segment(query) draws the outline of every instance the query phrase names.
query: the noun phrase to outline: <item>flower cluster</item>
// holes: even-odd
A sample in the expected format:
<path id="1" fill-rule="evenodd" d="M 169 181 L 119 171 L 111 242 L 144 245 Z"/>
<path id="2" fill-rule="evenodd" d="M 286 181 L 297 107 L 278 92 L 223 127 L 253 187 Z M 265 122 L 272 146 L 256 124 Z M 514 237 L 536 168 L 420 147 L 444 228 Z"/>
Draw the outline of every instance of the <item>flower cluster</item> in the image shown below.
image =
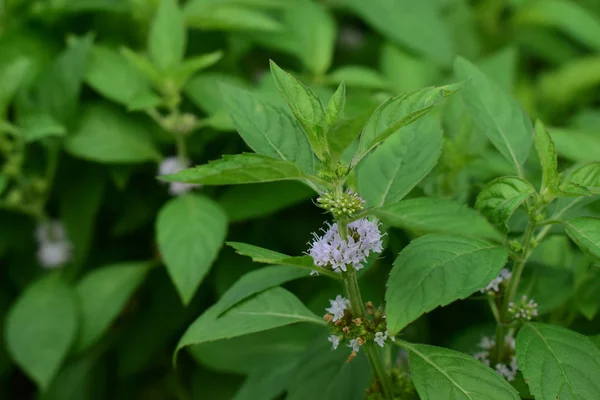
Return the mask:
<path id="1" fill-rule="evenodd" d="M 178 172 L 189 167 L 189 165 L 183 162 L 177 157 L 169 157 L 164 159 L 163 159 L 159 166 L 159 174 L 162 175 L 173 174 Z M 190 184 L 178 182 L 171 182 L 169 185 L 169 194 L 176 196 L 186 193 L 194 188 L 201 186 L 196 184 Z"/>
<path id="2" fill-rule="evenodd" d="M 332 213 L 335 218 L 352 216 L 355 213 L 363 210 L 366 202 L 356 193 L 348 189 L 347 191 L 338 196 L 328 192 L 317 198 L 317 205 L 322 208 Z"/>
<path id="3" fill-rule="evenodd" d="M 479 290 L 483 293 L 487 293 L 491 295 L 500 292 L 501 286 L 506 284 L 510 280 L 511 276 L 511 272 L 505 268 L 501 270 L 499 275 L 495 278 L 484 288 Z"/>
<path id="4" fill-rule="evenodd" d="M 349 308 L 349 301 L 338 294 L 334 300 L 329 300 L 331 306 L 326 309 L 327 313 L 324 318 L 333 325 L 334 333 L 327 338 L 332 344 L 332 350 L 337 349 L 342 340 L 348 340 L 347 346 L 351 348 L 353 353 L 359 353 L 360 347 L 368 342 L 372 342 L 384 348 L 385 340 L 390 340 L 395 341 L 395 337 L 389 334 L 387 330 L 387 326 L 384 313 L 381 309 L 374 309 L 371 302 L 366 303 L 366 308 L 367 312 L 365 318 L 353 318 L 352 314 Z"/>
<path id="5" fill-rule="evenodd" d="M 319 266 L 332 268 L 335 272 L 347 271 L 347 266 L 350 265 L 356 270 L 362 269 L 364 263 L 371 252 L 379 253 L 383 250 L 382 245 L 382 237 L 377 224 L 364 218 L 353 222 L 348 225 L 348 235 L 346 240 L 341 239 L 338 230 L 337 222 L 328 226 L 328 230 L 321 236 L 314 234 L 314 240 L 310 245 L 309 254 L 313 259 L 315 264 Z"/>
<path id="6" fill-rule="evenodd" d="M 38 225 L 35 232 L 35 236 L 39 245 L 37 254 L 40 264 L 46 268 L 55 268 L 64 264 L 70 260 L 72 255 L 72 245 L 68 239 L 64 226 L 60 221 L 48 221 Z"/>
<path id="7" fill-rule="evenodd" d="M 514 319 L 530 320 L 534 317 L 538 317 L 538 304 L 532 299 L 528 299 L 527 295 L 523 295 L 518 303 L 510 302 L 509 305 L 508 311 L 513 315 Z"/>
<path id="8" fill-rule="evenodd" d="M 515 352 L 515 339 L 511 336 L 505 336 L 505 356 L 503 360 L 495 365 L 493 368 L 509 382 L 514 380 L 518 371 L 518 367 Z M 473 357 L 484 363 L 485 365 L 490 366 L 490 360 L 496 351 L 496 344 L 495 340 L 489 337 L 482 337 L 477 347 L 483 350 L 473 354 Z"/>

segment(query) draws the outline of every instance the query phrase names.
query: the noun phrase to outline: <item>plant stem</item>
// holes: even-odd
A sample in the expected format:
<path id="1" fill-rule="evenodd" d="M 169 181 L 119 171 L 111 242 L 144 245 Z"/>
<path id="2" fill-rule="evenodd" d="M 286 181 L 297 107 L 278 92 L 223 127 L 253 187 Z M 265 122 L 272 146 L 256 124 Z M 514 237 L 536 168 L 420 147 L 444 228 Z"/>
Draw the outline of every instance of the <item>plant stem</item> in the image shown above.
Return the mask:
<path id="1" fill-rule="evenodd" d="M 534 221 L 530 220 L 526 229 L 523 240 L 523 250 L 521 256 L 513 269 L 506 293 L 505 293 L 499 317 L 499 322 L 496 331 L 496 361 L 499 362 L 503 358 L 506 327 L 508 320 L 508 312 L 509 304 L 514 301 L 523 271 L 529 257 L 533 249 L 532 242 L 533 242 L 536 225 Z"/>
<path id="2" fill-rule="evenodd" d="M 375 376 L 381 385 L 384 397 L 389 400 L 393 400 L 393 390 L 390 377 L 386 370 L 380 353 L 373 343 L 367 343 L 363 346 L 368 360 Z M 349 266 L 349 270 L 343 274 L 346 293 L 349 299 L 353 316 L 363 318 L 365 314 L 365 311 L 355 270 Z"/>
<path id="3" fill-rule="evenodd" d="M 174 133 L 174 135 L 176 143 L 177 152 L 177 156 L 179 160 L 183 165 L 187 165 L 188 160 L 187 149 L 184 135 Z"/>

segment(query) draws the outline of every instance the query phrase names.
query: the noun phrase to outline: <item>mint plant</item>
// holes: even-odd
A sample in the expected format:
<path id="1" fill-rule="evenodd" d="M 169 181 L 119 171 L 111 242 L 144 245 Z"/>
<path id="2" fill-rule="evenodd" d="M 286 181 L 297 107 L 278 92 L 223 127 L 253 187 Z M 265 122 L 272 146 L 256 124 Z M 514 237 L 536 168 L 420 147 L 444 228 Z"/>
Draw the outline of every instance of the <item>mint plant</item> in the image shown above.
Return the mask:
<path id="1" fill-rule="evenodd" d="M 263 0 L 66 0 L 42 2 L 0 0 L 0 398 L 73 399 L 368 399 L 597 400 L 600 396 L 600 207 L 600 150 L 597 98 L 600 9 L 592 0 L 513 1 Z"/>

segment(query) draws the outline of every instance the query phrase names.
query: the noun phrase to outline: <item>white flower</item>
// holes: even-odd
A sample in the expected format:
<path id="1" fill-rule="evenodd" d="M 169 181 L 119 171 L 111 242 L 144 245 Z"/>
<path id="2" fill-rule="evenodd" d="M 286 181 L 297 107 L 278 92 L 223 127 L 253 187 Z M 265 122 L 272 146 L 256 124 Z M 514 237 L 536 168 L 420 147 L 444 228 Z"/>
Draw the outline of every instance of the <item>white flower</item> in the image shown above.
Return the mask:
<path id="1" fill-rule="evenodd" d="M 352 351 L 356 353 L 358 353 L 360 349 L 360 342 L 356 339 L 351 339 L 348 345 L 346 346 L 352 348 Z"/>
<path id="2" fill-rule="evenodd" d="M 378 225 L 364 218 L 353 222 L 348 225 L 348 236 L 346 241 L 341 239 L 338 230 L 337 223 L 330 225 L 328 230 L 321 236 L 313 234 L 315 238 L 308 253 L 313 259 L 315 264 L 323 267 L 330 266 L 335 272 L 347 271 L 347 265 L 351 265 L 357 270 L 363 268 L 362 264 L 371 252 L 379 253 L 383 250 L 382 245 L 381 234 L 378 229 Z"/>
<path id="3" fill-rule="evenodd" d="M 160 163 L 158 173 L 159 171 L 159 175 L 164 175 L 173 174 L 178 172 L 189 167 L 189 165 L 181 162 L 181 160 L 177 157 L 167 157 Z M 169 185 L 169 194 L 176 196 L 185 193 L 197 187 L 202 186 L 195 184 L 190 184 L 178 182 L 171 182 Z"/>
<path id="4" fill-rule="evenodd" d="M 384 347 L 385 341 L 387 338 L 387 331 L 385 334 L 382 332 L 376 332 L 374 340 L 375 344 L 376 342 L 380 347 Z"/>
<path id="5" fill-rule="evenodd" d="M 61 222 L 56 220 L 43 223 L 36 227 L 35 236 L 39 244 L 37 253 L 38 259 L 41 265 L 46 268 L 53 268 L 61 266 L 70 260 L 72 255 L 72 245 L 67 237 L 65 228 Z"/>
<path id="6" fill-rule="evenodd" d="M 484 288 L 480 289 L 482 293 L 486 292 L 491 294 L 495 292 L 495 293 L 499 292 L 501 283 L 509 281 L 512 275 L 509 270 L 504 268 L 500 271 L 499 276 L 495 278 Z"/>
<path id="7" fill-rule="evenodd" d="M 340 342 L 340 338 L 338 336 L 334 335 L 330 335 L 328 338 L 328 342 L 329 340 L 332 344 L 332 350 L 336 350 L 338 347 Z"/>
<path id="8" fill-rule="evenodd" d="M 333 315 L 333 323 L 339 320 L 344 317 L 344 312 L 348 307 L 349 301 L 341 296 L 342 295 L 337 295 L 335 300 L 329 300 L 331 307 L 325 310 Z"/>
<path id="9" fill-rule="evenodd" d="M 494 367 L 496 371 L 509 381 L 513 381 L 518 371 L 518 367 L 516 357 L 514 356 L 515 348 L 515 341 L 514 337 L 507 335 L 505 338 L 505 350 L 509 352 L 509 354 L 513 354 L 508 365 L 503 363 L 497 363 Z M 494 339 L 490 337 L 482 337 L 478 345 L 483 351 L 477 352 L 472 356 L 486 365 L 490 367 L 490 353 L 496 345 L 496 343 Z"/>

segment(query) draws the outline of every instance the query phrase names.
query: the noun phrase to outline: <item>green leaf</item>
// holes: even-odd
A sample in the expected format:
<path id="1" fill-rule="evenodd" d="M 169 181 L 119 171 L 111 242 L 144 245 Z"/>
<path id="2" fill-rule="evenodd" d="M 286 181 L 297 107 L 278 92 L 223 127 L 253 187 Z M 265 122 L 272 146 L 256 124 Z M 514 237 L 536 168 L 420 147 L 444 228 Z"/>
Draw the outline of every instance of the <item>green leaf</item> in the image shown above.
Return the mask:
<path id="1" fill-rule="evenodd" d="M 315 179 L 304 174 L 297 165 L 288 161 L 278 160 L 268 157 L 256 154 L 240 154 L 228 156 L 226 154 L 222 159 L 210 162 L 207 164 L 198 166 L 184 170 L 175 174 L 162 176 L 161 179 L 173 182 L 196 183 L 207 185 L 221 185 L 269 182 L 285 180 L 296 180 Z"/>
<path id="2" fill-rule="evenodd" d="M 248 244 L 236 242 L 227 242 L 226 244 L 235 249 L 238 254 L 251 257 L 254 262 L 269 264 L 284 265 L 317 271 L 319 273 L 337 279 L 342 279 L 339 274 L 324 268 L 315 265 L 312 258 L 309 255 L 293 257 L 271 250 Z"/>
<path id="3" fill-rule="evenodd" d="M 370 212 L 386 223 L 394 227 L 405 229 L 419 233 L 445 233 L 471 237 L 476 237 L 497 240 L 501 240 L 502 236 L 482 215 L 460 203 L 448 199 L 426 198 L 416 198 L 404 200 L 381 207 L 372 209 Z"/>
<path id="4" fill-rule="evenodd" d="M 402 341 L 399 345 L 409 350 L 409 361 L 411 376 L 418 392 L 422 399 L 449 400 L 519 400 L 520 397 L 515 389 L 499 374 L 471 356 L 453 350 L 421 344 L 412 344 Z"/>
<path id="5" fill-rule="evenodd" d="M 551 128 L 549 131 L 555 143 L 559 155 L 569 160 L 577 162 L 593 162 L 598 161 L 598 153 L 597 149 L 600 148 L 600 137 L 595 129 Z"/>
<path id="6" fill-rule="evenodd" d="M 562 221 L 562 222 L 568 235 L 581 249 L 597 258 L 600 258 L 600 218 L 588 217 L 577 217 Z"/>
<path id="7" fill-rule="evenodd" d="M 120 50 L 121 53 L 135 70 L 136 70 L 144 76 L 151 82 L 156 85 L 160 84 L 163 76 L 161 72 L 156 68 L 148 58 L 144 55 L 139 54 L 123 46 Z"/>
<path id="8" fill-rule="evenodd" d="M 357 155 L 354 157 L 353 165 L 357 164 L 359 160 L 379 144 L 405 126 L 415 121 L 423 116 L 436 106 L 440 104 L 445 98 L 457 92 L 462 86 L 462 84 L 454 84 L 440 87 L 432 87 L 421 89 L 416 91 L 403 93 L 390 99 L 378 107 L 372 115 L 362 131 Z"/>
<path id="9" fill-rule="evenodd" d="M 600 374 L 600 349 L 587 337 L 577 333 L 561 327 L 538 323 L 528 323 L 518 333 L 516 343 L 516 354 L 519 367 L 534 397 L 539 400 L 572 399 L 591 400 L 596 399 L 600 389 L 600 384 L 597 379 Z"/>
<path id="10" fill-rule="evenodd" d="M 290 325 L 224 340 L 215 341 L 189 347 L 189 351 L 195 359 L 199 360 L 202 364 L 216 370 L 246 375 L 257 369 L 272 368 L 296 362 L 299 357 L 303 355 L 305 348 L 314 341 L 315 331 L 322 333 L 323 328 L 307 324 L 300 325 Z"/>
<path id="11" fill-rule="evenodd" d="M 535 145 L 542 169 L 542 187 L 541 192 L 545 189 L 552 191 L 555 190 L 559 182 L 557 162 L 557 155 L 554 144 L 551 138 L 541 121 L 537 120 L 535 127 Z"/>
<path id="12" fill-rule="evenodd" d="M 4 65 L 0 68 L 0 82 L 2 82 L 2 86 L 0 86 L 0 118 L 3 119 L 6 113 L 6 111 L 15 94 L 16 94 L 27 75 L 31 64 L 27 58 L 19 58 Z"/>
<path id="13" fill-rule="evenodd" d="M 154 65 L 163 71 L 169 71 L 180 65 L 184 57 L 186 47 L 187 35 L 184 16 L 178 5 L 178 0 L 160 0 L 155 16 L 150 27 L 148 47 L 150 57 Z"/>
<path id="14" fill-rule="evenodd" d="M 77 350 L 82 351 L 98 340 L 110 327 L 137 288 L 143 281 L 149 266 L 148 262 L 131 262 L 109 265 L 92 271 L 83 276 L 76 287 L 82 318 L 77 345 Z"/>
<path id="15" fill-rule="evenodd" d="M 253 400 L 261 398 L 269 399 L 276 398 L 280 393 L 284 392 L 285 387 L 290 379 L 298 361 L 296 361 L 285 364 L 281 364 L 274 368 L 259 368 L 249 373 L 243 384 L 236 393 L 233 400 Z"/>
<path id="16" fill-rule="evenodd" d="M 213 51 L 215 52 L 200 55 L 184 60 L 176 70 L 172 72 L 173 79 L 175 80 L 177 88 L 181 89 L 194 74 L 215 64 L 223 57 L 223 51 Z"/>
<path id="17" fill-rule="evenodd" d="M 301 301 L 288 291 L 278 286 L 261 292 L 230 309 L 220 317 L 212 319 L 204 315 L 197 319 L 186 331 L 177 346 L 177 350 L 190 345 L 196 345 L 223 339 L 232 338 L 279 327 L 299 322 L 307 322 L 325 326 L 323 319 L 315 315 L 303 305 Z"/>
<path id="18" fill-rule="evenodd" d="M 231 117 L 237 130 L 249 147 L 257 153 L 276 159 L 293 162 L 301 167 L 303 171 L 310 172 L 314 170 L 314 155 L 303 131 L 294 118 L 285 110 L 267 103 L 260 102 L 258 98 L 247 91 L 230 86 L 222 85 L 223 96 Z"/>
<path id="19" fill-rule="evenodd" d="M 508 230 L 507 223 L 510 217 L 519 206 L 528 198 L 535 194 L 535 189 L 528 182 L 516 177 L 502 177 L 494 180 L 487 185 L 479 194 L 476 201 L 475 208 L 488 218 L 496 227 L 504 231 Z"/>
<path id="20" fill-rule="evenodd" d="M 19 115 L 18 122 L 25 142 L 31 143 L 48 137 L 61 137 L 67 135 L 67 129 L 50 115 L 45 113 L 33 113 L 31 114 Z"/>
<path id="21" fill-rule="evenodd" d="M 72 136 L 69 136 L 66 142 L 66 148 L 73 155 L 91 161 L 103 163 L 138 163 L 150 161 L 160 161 L 162 157 L 153 144 L 146 126 L 127 113 L 118 108 L 99 103 L 87 105 L 82 112 L 79 126 Z"/>
<path id="22" fill-rule="evenodd" d="M 496 277 L 506 262 L 509 252 L 503 247 L 482 240 L 437 234 L 430 234 L 417 239 L 402 250 L 395 262 L 387 284 L 386 301 L 386 309 L 388 328 L 391 334 L 395 334 L 424 313 L 466 297 L 485 286 Z"/>
<path id="23" fill-rule="evenodd" d="M 443 66 L 449 65 L 455 53 L 449 28 L 434 2 L 428 0 L 419 2 L 411 1 L 376 0 L 369 1 L 357 0 L 349 0 L 349 5 L 355 12 L 375 29 L 385 36 L 399 44 L 413 50 Z M 425 33 L 423 29 L 424 25 L 428 27 Z"/>
<path id="24" fill-rule="evenodd" d="M 440 72 L 437 66 L 431 61 L 418 56 L 387 41 L 383 46 L 381 52 L 380 69 L 386 80 L 393 89 L 398 93 L 416 90 L 431 85 L 438 80 Z"/>
<path id="25" fill-rule="evenodd" d="M 372 376 L 368 362 L 363 352 L 358 353 L 356 358 L 348 363 L 348 353 L 340 349 L 333 352 L 325 337 L 315 339 L 315 345 L 308 348 L 304 356 L 300 358 L 286 386 L 287 400 L 323 399 L 332 400 L 365 400 L 365 392 L 372 380 Z"/>
<path id="26" fill-rule="evenodd" d="M 333 126 L 337 124 L 343 118 L 346 100 L 346 84 L 342 81 L 336 91 L 331 98 L 327 106 L 326 111 L 325 131 L 327 136 L 328 144 L 330 141 L 329 136 L 329 132 Z"/>
<path id="27" fill-rule="evenodd" d="M 519 176 L 523 176 L 522 165 L 528 156 L 533 138 L 531 122 L 521 106 L 497 84 L 489 78 L 477 67 L 468 61 L 459 57 L 455 63 L 455 73 L 461 80 L 472 80 L 462 91 L 462 97 L 469 112 L 479 127 L 501 153 L 514 167 Z"/>
<path id="28" fill-rule="evenodd" d="M 334 125 L 330 127 L 327 133 L 327 142 L 330 154 L 330 165 L 335 165 L 342 158 L 346 163 L 346 159 L 351 159 L 354 154 L 347 154 L 346 150 L 351 151 L 352 149 L 350 146 L 355 143 L 355 139 L 359 136 L 373 109 L 367 106 L 366 113 L 362 109 L 362 114 L 351 118 L 345 118 L 340 120 Z"/>
<path id="29" fill-rule="evenodd" d="M 91 35 L 73 41 L 67 49 L 60 54 L 50 67 L 45 70 L 34 89 L 35 111 L 43 111 L 49 114 L 62 124 L 67 125 L 73 121 L 78 114 L 79 98 L 86 71 L 92 40 Z"/>
<path id="30" fill-rule="evenodd" d="M 581 43 L 596 51 L 600 51 L 600 20 L 592 13 L 576 3 L 562 0 L 530 1 L 518 8 L 513 20 L 518 24 L 535 25 L 552 28 L 564 32 Z"/>
<path id="31" fill-rule="evenodd" d="M 207 197 L 194 195 L 185 195 L 169 201 L 159 212 L 156 223 L 157 243 L 168 272 L 184 304 L 188 305 L 200 283 L 208 272 L 218 253 L 225 239 L 227 227 L 227 222 L 225 214 L 219 206 Z"/>
<path id="32" fill-rule="evenodd" d="M 184 13 L 187 24 L 191 27 L 209 30 L 232 30 L 234 31 L 245 30 L 271 32 L 276 32 L 281 30 L 281 24 L 266 13 L 250 8 L 241 4 L 229 3 L 218 3 L 206 1 L 193 1 L 187 3 L 184 9 Z"/>
<path id="33" fill-rule="evenodd" d="M 226 213 L 230 222 L 239 222 L 266 216 L 271 215 L 277 212 L 302 202 L 314 196 L 314 191 L 306 186 L 294 181 L 284 181 L 260 184 L 233 186 L 227 189 L 219 199 L 219 203 Z"/>
<path id="34" fill-rule="evenodd" d="M 123 105 L 129 105 L 133 99 L 142 95 L 152 95 L 150 81 L 141 74 L 132 65 L 122 54 L 117 51 L 107 47 L 96 45 L 91 49 L 89 65 L 85 77 L 87 83 L 94 89 L 107 98 Z"/>
<path id="35" fill-rule="evenodd" d="M 193 103 L 208 114 L 213 115 L 222 112 L 226 109 L 226 103 L 221 88 L 225 86 L 229 87 L 234 86 L 238 88 L 248 88 L 246 82 L 242 79 L 236 76 L 218 72 L 205 72 L 194 77 L 185 85 L 185 92 Z M 233 124 L 231 130 L 234 130 Z"/>
<path id="36" fill-rule="evenodd" d="M 25 372 L 30 378 L 38 384 L 42 391 L 46 390 L 60 368 L 76 338 L 77 330 L 77 301 L 74 291 L 57 276 L 49 276 L 32 284 L 24 291 L 13 305 L 6 317 L 5 330 L 5 337 L 8 351 L 12 358 Z"/>
<path id="37" fill-rule="evenodd" d="M 592 162 L 575 169 L 568 173 L 563 180 L 563 183 L 571 183 L 586 188 L 590 192 L 594 194 L 600 194 L 600 162 Z"/>
<path id="38" fill-rule="evenodd" d="M 387 89 L 389 85 L 381 75 L 375 70 L 359 65 L 349 65 L 338 68 L 329 74 L 328 79 L 333 83 L 338 83 L 343 82 L 352 87 L 357 87 L 371 89 Z"/>
<path id="39" fill-rule="evenodd" d="M 365 158 L 358 166 L 357 175 L 359 192 L 370 206 L 381 206 L 394 203 L 400 200 L 410 192 L 434 167 L 441 153 L 443 139 L 441 126 L 436 118 L 426 117 L 402 129 Z"/>
<path id="40" fill-rule="evenodd" d="M 574 302 L 577 310 L 589 320 L 592 321 L 597 314 L 600 308 L 600 268 L 596 267 L 591 267 L 586 273 L 574 291 Z"/>
<path id="41" fill-rule="evenodd" d="M 311 90 L 291 75 L 280 68 L 272 61 L 270 61 L 271 72 L 274 80 L 279 90 L 289 107 L 292 113 L 296 118 L 303 129 L 310 144 L 314 152 L 319 159 L 323 160 L 327 151 L 324 137 L 325 111 L 321 102 Z"/>

